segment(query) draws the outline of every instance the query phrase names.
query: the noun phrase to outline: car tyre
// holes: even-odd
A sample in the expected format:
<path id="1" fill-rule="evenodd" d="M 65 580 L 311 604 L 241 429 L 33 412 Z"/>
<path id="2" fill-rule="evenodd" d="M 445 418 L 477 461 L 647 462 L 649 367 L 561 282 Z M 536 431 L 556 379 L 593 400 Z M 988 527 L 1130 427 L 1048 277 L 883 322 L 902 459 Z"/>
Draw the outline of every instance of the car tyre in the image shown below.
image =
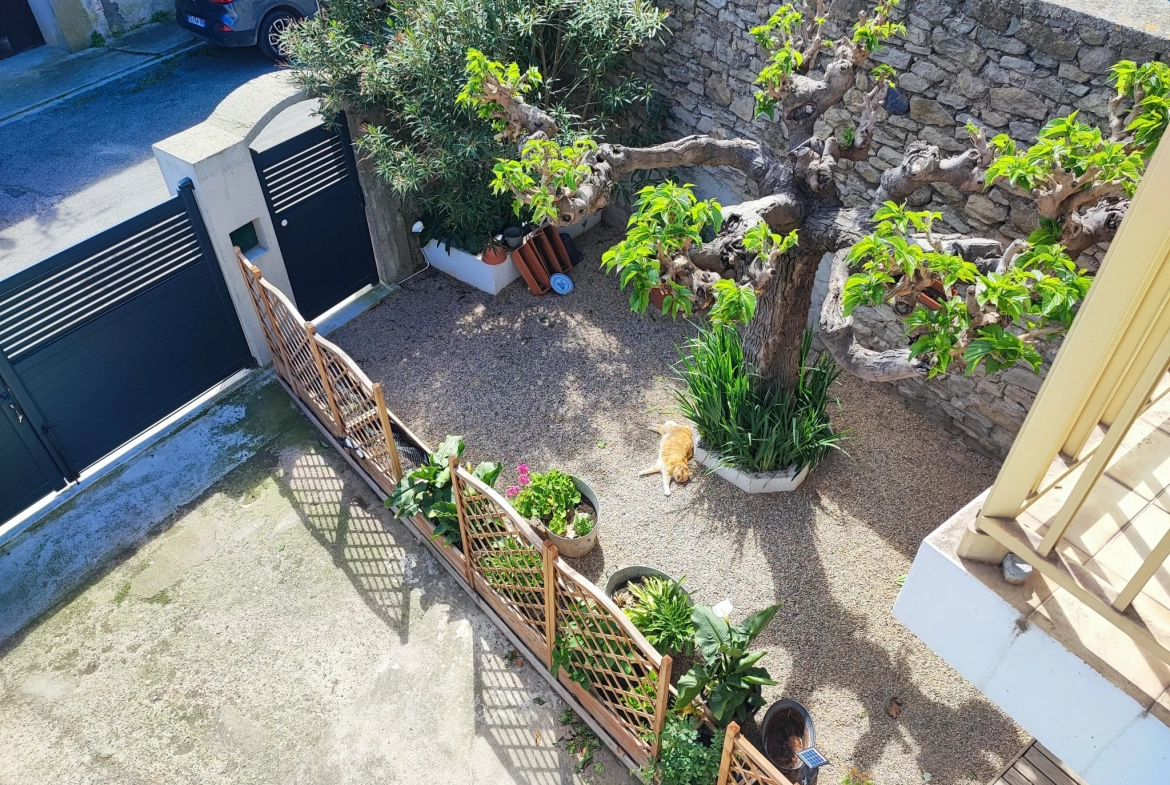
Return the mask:
<path id="1" fill-rule="evenodd" d="M 268 58 L 281 63 L 287 59 L 287 55 L 282 52 L 279 45 L 279 38 L 281 34 L 300 19 L 300 17 L 286 10 L 275 10 L 265 16 L 259 28 L 257 44 L 261 52 Z"/>

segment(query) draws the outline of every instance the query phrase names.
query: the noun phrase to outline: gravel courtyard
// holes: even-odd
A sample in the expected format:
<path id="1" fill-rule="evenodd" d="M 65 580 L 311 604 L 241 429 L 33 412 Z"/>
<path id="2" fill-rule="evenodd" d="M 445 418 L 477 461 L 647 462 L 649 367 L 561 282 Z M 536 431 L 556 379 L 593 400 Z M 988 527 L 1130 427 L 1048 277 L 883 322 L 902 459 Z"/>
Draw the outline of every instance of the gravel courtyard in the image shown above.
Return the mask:
<path id="1" fill-rule="evenodd" d="M 714 476 L 699 476 L 666 499 L 657 478 L 636 476 L 655 459 L 657 436 L 645 427 L 673 416 L 671 365 L 691 326 L 656 315 L 634 316 L 615 280 L 601 274 L 600 253 L 620 236 L 604 226 L 578 240 L 586 259 L 571 274 L 577 289 L 567 296 L 534 297 L 518 282 L 494 298 L 435 272 L 425 274 L 332 336 L 386 390 L 388 405 L 423 438 L 437 444 L 448 432 L 465 436 L 468 461 L 500 460 L 506 468 L 496 487 L 512 485 L 519 461 L 537 470 L 558 467 L 589 480 L 601 500 L 598 547 L 575 566 L 598 583 L 618 567 L 643 563 L 683 577 L 698 602 L 733 601 L 737 617 L 778 601 L 783 608 L 758 644 L 770 652 L 763 662 L 780 684 L 764 690 L 766 699 L 797 698 L 809 707 L 816 723 L 818 748 L 832 761 L 819 781 L 835 785 L 852 766 L 872 772 L 877 785 L 986 783 L 1020 748 L 1028 736 L 891 617 L 899 576 L 906 573 L 922 538 L 993 481 L 996 463 L 967 449 L 936 425 L 905 409 L 898 397 L 850 378 L 840 380 L 834 424 L 851 432 L 846 454 L 833 454 L 795 493 L 749 496 Z M 904 705 L 896 720 L 886 710 L 894 696 Z"/>

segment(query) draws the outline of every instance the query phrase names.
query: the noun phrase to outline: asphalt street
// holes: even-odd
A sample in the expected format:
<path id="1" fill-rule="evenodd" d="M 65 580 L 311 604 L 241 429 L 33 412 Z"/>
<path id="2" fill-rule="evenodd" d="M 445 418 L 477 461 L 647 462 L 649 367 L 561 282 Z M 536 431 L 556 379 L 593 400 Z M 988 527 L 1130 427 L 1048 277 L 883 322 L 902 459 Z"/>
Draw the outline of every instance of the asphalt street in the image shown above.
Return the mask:
<path id="1" fill-rule="evenodd" d="M 134 73 L 65 102 L 0 127 L 0 279 L 18 271 L 171 197 L 151 152 L 151 144 L 205 120 L 217 104 L 236 87 L 275 67 L 253 48 L 227 49 L 207 46 Z"/>

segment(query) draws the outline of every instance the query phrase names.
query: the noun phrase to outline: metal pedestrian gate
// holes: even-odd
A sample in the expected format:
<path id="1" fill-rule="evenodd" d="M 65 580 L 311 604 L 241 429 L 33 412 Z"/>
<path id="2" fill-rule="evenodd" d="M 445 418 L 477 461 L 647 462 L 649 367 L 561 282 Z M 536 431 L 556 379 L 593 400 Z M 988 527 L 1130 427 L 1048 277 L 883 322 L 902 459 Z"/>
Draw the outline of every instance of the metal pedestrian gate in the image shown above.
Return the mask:
<path id="1" fill-rule="evenodd" d="M 319 126 L 252 156 L 273 222 L 297 308 L 310 321 L 367 285 L 378 283 L 378 275 L 364 208 L 364 202 L 344 113 L 338 115 L 334 128 Z"/>
<path id="2" fill-rule="evenodd" d="M 238 370 L 254 363 L 200 216 L 190 181 L 183 181 L 178 196 L 0 282 L 0 490 L 0 523 L 48 492 L 63 487 L 81 471 Z"/>

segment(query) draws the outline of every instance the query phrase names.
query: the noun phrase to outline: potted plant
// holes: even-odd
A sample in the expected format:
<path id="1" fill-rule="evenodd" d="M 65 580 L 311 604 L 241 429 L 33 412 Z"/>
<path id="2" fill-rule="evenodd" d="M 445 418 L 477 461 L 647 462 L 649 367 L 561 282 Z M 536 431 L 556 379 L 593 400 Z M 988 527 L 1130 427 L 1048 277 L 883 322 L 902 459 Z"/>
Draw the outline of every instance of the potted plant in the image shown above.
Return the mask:
<path id="1" fill-rule="evenodd" d="M 525 232 L 523 227 L 519 226 L 509 226 L 504 229 L 501 236 L 503 240 L 509 249 L 514 250 L 518 248 L 522 243 Z"/>
<path id="2" fill-rule="evenodd" d="M 501 264 L 507 260 L 508 253 L 502 240 L 499 236 L 492 236 L 487 242 L 481 255 L 481 258 L 484 263 L 490 265 L 497 265 Z"/>
<path id="3" fill-rule="evenodd" d="M 555 469 L 542 473 L 530 473 L 526 464 L 517 466 L 518 484 L 507 489 L 506 495 L 513 500 L 513 505 L 519 514 L 533 522 L 538 531 L 545 533 L 561 555 L 574 558 L 586 555 L 596 545 L 599 503 L 592 489 L 582 480 Z"/>
<path id="4" fill-rule="evenodd" d="M 650 568 L 625 568 L 644 572 L 626 577 L 618 586 L 607 583 L 606 592 L 655 649 L 665 655 L 689 657 L 693 654 L 695 629 L 692 619 L 693 600 L 683 586 L 683 580 L 675 581 L 656 570 L 650 575 Z"/>
<path id="5" fill-rule="evenodd" d="M 785 699 L 771 705 L 765 714 L 761 727 L 763 750 L 766 756 L 793 785 L 815 785 L 819 769 L 809 767 L 798 758 L 796 753 L 815 746 L 815 726 L 807 708 L 795 700 Z"/>
<path id="6" fill-rule="evenodd" d="M 658 785 L 713 785 L 719 774 L 724 738 L 724 733 L 705 734 L 697 716 L 671 712 L 667 717 L 661 734 L 658 755 L 639 772 L 642 781 Z"/>
<path id="7" fill-rule="evenodd" d="M 726 601 L 716 606 L 695 606 L 691 612 L 695 630 L 695 642 L 703 661 L 695 665 L 679 679 L 676 705 L 684 709 L 701 695 L 718 727 L 725 728 L 732 721 L 743 723 L 763 706 L 762 686 L 776 684 L 765 669 L 756 665 L 766 652 L 749 652 L 750 644 L 770 623 L 780 606 L 773 605 L 735 625 L 730 624 L 729 617 L 733 610 L 730 602 Z"/>
<path id="8" fill-rule="evenodd" d="M 461 536 L 451 480 L 450 457 L 462 457 L 465 446 L 461 436 L 448 435 L 423 465 L 404 476 L 384 503 L 387 508 L 394 509 L 400 518 L 421 514 L 433 527 L 432 539 L 441 538 L 450 547 L 461 547 Z M 474 476 L 488 486 L 493 486 L 502 468 L 500 463 L 483 462 L 470 471 Z"/>

